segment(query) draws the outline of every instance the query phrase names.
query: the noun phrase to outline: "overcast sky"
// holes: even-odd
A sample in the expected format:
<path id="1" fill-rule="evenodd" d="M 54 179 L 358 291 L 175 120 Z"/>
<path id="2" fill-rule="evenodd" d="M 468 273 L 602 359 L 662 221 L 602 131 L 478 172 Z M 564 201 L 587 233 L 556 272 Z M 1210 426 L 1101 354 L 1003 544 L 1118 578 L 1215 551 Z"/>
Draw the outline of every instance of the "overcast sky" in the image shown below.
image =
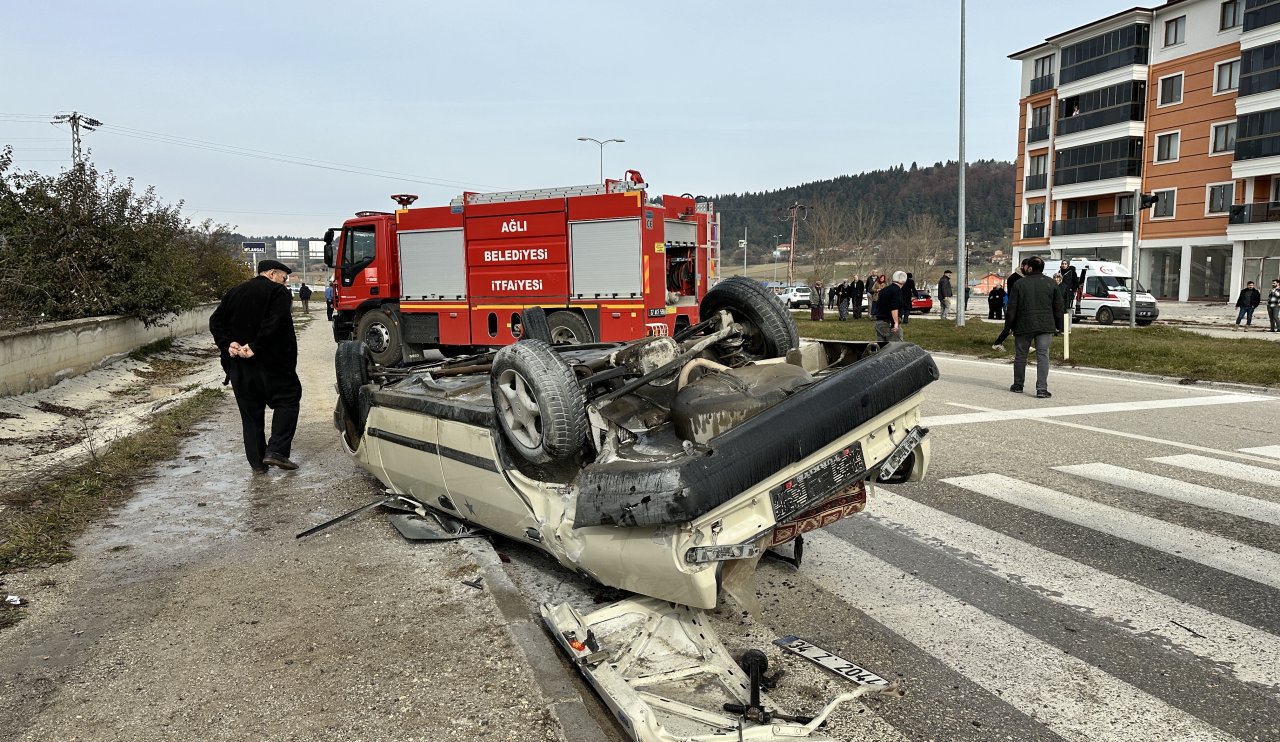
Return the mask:
<path id="1" fill-rule="evenodd" d="M 501 190 L 598 182 L 600 149 L 578 136 L 626 139 L 603 149 L 606 177 L 637 168 L 649 182 L 651 194 L 762 191 L 907 163 L 928 164 L 957 157 L 959 0 L 685 3 L 510 1 L 336 3 L 318 0 L 229 0 L 180 2 L 3 1 L 3 67 L 0 76 L 0 145 L 13 144 L 18 168 L 55 172 L 70 160 L 69 131 L 43 122 L 54 114 L 78 110 L 107 124 L 83 138 L 97 166 L 155 187 L 165 201 L 185 200 L 190 217 L 229 223 L 245 234 L 318 235 L 359 209 L 390 209 L 390 193 L 417 192 L 420 205 L 440 205 L 464 190 Z M 1019 67 L 1006 56 L 1071 28 L 1133 6 L 1113 1 L 974 0 L 968 3 L 968 159 L 1014 159 Z M 413 183 L 347 171 L 353 167 L 409 175 Z M 325 169 L 281 161 L 321 161 Z M 254 157 L 219 151 L 229 145 Z"/>

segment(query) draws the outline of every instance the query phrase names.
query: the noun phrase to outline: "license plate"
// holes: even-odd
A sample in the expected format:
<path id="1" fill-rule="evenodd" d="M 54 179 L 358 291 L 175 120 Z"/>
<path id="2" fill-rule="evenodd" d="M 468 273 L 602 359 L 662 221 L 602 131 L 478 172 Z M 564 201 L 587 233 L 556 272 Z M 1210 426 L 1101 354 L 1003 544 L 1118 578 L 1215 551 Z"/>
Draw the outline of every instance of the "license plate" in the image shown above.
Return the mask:
<path id="1" fill-rule="evenodd" d="M 859 685 L 888 686 L 889 681 L 861 666 L 830 653 L 804 640 L 794 636 L 787 636 L 774 640 L 773 643 L 788 651 L 805 658 Z"/>
<path id="2" fill-rule="evenodd" d="M 866 466 L 861 444 L 856 442 L 798 475 L 770 490 L 770 495 L 776 523 L 785 523 L 793 516 L 820 502 L 865 474 Z"/>
<path id="3" fill-rule="evenodd" d="M 916 425 L 898 445 L 881 467 L 879 473 L 879 479 L 887 479 L 892 476 L 906 459 L 919 445 L 928 430 Z"/>

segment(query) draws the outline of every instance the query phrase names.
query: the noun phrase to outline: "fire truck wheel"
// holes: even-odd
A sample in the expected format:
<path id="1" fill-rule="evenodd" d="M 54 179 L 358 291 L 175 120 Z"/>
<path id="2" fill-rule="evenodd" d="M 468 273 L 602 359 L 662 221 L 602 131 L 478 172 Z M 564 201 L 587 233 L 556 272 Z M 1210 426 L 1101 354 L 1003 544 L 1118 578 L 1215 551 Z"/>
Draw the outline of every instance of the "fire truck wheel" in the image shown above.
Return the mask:
<path id="1" fill-rule="evenodd" d="M 727 310 L 743 328 L 742 354 L 749 360 L 759 360 L 783 356 L 799 344 L 798 332 L 793 318 L 772 293 L 758 282 L 741 276 L 735 276 L 722 281 L 707 292 L 700 305 L 700 319 L 705 320 L 721 310 Z"/>
<path id="2" fill-rule="evenodd" d="M 547 318 L 547 322 L 551 339 L 553 345 L 574 345 L 594 342 L 594 338 L 590 325 L 578 314 L 567 311 L 558 311 L 550 314 Z"/>
<path id="3" fill-rule="evenodd" d="M 359 389 L 370 382 L 366 345 L 358 341 L 344 341 L 338 344 L 335 356 L 336 377 L 340 401 L 344 405 L 351 420 L 356 423 L 358 431 L 363 428 L 364 417 L 359 414 Z"/>
<path id="4" fill-rule="evenodd" d="M 382 366 L 389 366 L 401 362 L 401 341 L 398 325 L 389 312 L 383 309 L 376 309 L 366 312 L 360 319 L 356 334 L 356 340 L 365 342 L 372 360 Z"/>
<path id="5" fill-rule="evenodd" d="M 491 373 L 491 391 L 498 420 L 506 437 L 523 457 L 534 463 L 546 463 L 570 458 L 576 454 L 585 441 L 587 428 L 584 395 L 571 368 L 545 342 L 533 339 L 520 341 L 499 350 L 494 357 Z"/>

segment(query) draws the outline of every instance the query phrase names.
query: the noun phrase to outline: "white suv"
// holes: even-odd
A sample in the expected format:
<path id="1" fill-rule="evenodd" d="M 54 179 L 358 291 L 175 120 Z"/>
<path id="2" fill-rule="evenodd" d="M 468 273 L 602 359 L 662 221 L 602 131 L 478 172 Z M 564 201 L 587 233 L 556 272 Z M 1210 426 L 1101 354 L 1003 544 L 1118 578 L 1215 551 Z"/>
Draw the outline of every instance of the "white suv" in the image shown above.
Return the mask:
<path id="1" fill-rule="evenodd" d="M 811 288 L 804 286 L 787 287 L 779 296 L 779 299 L 787 308 L 792 309 L 802 305 L 806 307 L 812 307 Z"/>

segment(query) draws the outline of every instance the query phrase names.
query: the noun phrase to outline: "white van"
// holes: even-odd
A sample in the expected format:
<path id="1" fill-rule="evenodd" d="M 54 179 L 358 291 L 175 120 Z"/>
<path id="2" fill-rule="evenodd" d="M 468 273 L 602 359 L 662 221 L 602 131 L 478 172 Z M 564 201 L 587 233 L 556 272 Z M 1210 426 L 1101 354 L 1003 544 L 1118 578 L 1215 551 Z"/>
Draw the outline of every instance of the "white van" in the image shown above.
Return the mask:
<path id="1" fill-rule="evenodd" d="M 1070 259 L 1069 264 L 1076 269 L 1077 278 L 1083 277 L 1083 289 L 1080 293 L 1080 300 L 1073 316 L 1074 322 L 1086 318 L 1096 319 L 1100 324 L 1111 324 L 1117 320 L 1128 321 L 1130 310 L 1130 286 L 1134 282 L 1128 268 L 1120 263 L 1083 259 Z M 1159 309 L 1155 298 L 1138 283 L 1136 302 L 1136 324 L 1142 326 L 1150 325 L 1159 315 Z M 1047 264 L 1045 275 L 1052 275 L 1059 270 Z"/>

